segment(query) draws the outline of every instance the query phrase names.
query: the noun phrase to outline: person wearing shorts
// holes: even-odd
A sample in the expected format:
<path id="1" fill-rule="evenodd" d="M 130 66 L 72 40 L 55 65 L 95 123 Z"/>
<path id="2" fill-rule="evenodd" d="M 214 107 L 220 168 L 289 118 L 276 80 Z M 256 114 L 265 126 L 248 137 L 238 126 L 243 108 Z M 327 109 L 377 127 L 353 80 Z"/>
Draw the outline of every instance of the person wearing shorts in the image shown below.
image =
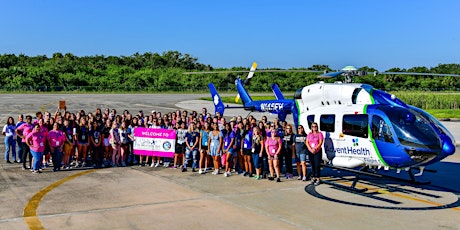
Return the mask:
<path id="1" fill-rule="evenodd" d="M 253 134 L 249 123 L 246 123 L 243 135 L 243 139 L 241 142 L 243 153 L 242 155 L 243 159 L 244 171 L 243 176 L 246 176 L 253 177 L 252 163 L 251 160 L 253 146 L 252 142 L 252 138 Z"/>
<path id="2" fill-rule="evenodd" d="M 200 137 L 199 144 L 200 142 L 199 149 L 200 154 L 199 167 L 199 174 L 206 173 L 207 171 L 207 154 L 209 149 L 208 142 L 209 135 L 210 129 L 210 123 L 205 122 L 202 129 L 200 131 Z M 204 170 L 202 170 L 202 165 L 204 168 Z"/>
<path id="3" fill-rule="evenodd" d="M 252 142 L 252 157 L 253 163 L 256 173 L 255 179 L 258 180 L 262 178 L 262 174 L 261 161 L 263 155 L 264 143 L 264 138 L 261 131 L 258 127 L 254 127 L 253 129 Z"/>
<path id="4" fill-rule="evenodd" d="M 185 137 L 187 131 L 185 122 L 178 121 L 176 124 L 176 128 L 178 125 L 179 127 L 176 131 L 176 143 L 175 150 L 174 163 L 173 168 L 178 168 L 178 161 L 181 157 L 184 161 L 184 155 L 186 150 Z"/>
<path id="5" fill-rule="evenodd" d="M 73 146 L 75 138 L 73 134 L 73 128 L 71 125 L 69 120 L 65 119 L 64 122 L 63 128 L 62 128 L 64 133 L 66 137 L 66 142 L 65 140 L 64 147 L 63 162 L 65 169 L 70 169 L 71 153 L 74 148 L 74 146 Z"/>
<path id="6" fill-rule="evenodd" d="M 273 180 L 274 178 L 274 171 L 273 173 L 274 170 L 277 176 L 277 182 L 280 182 L 280 171 L 278 163 L 278 157 L 280 153 L 281 149 L 282 143 L 279 137 L 277 137 L 277 133 L 275 129 L 271 127 L 270 131 L 270 135 L 265 141 L 265 148 L 268 155 L 268 159 L 270 175 L 269 180 Z"/>
<path id="7" fill-rule="evenodd" d="M 299 125 L 298 127 L 297 134 L 294 135 L 294 139 L 296 156 L 296 162 L 298 175 L 297 179 L 299 180 L 306 181 L 307 172 L 306 163 L 307 150 L 306 141 L 307 135 L 303 126 Z"/>
<path id="8" fill-rule="evenodd" d="M 225 169 L 225 171 L 224 176 L 227 177 L 231 175 L 231 170 L 230 163 L 232 159 L 234 153 L 234 149 L 233 147 L 235 140 L 235 132 L 231 129 L 231 124 L 227 123 L 226 123 L 224 127 L 224 130 L 222 130 L 223 138 L 223 142 L 222 151 L 226 158 Z"/>

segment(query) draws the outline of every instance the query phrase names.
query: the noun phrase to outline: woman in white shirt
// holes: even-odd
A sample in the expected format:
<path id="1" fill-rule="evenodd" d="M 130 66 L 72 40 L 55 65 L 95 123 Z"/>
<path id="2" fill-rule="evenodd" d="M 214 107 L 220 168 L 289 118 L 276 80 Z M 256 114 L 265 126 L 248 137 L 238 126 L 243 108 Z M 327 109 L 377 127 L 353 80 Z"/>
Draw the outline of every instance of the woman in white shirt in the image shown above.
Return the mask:
<path id="1" fill-rule="evenodd" d="M 4 158 L 7 162 L 7 163 L 11 164 L 14 163 L 10 161 L 9 156 L 10 149 L 11 151 L 12 158 L 15 163 L 17 163 L 16 158 L 16 142 L 15 123 L 13 117 L 8 117 L 6 125 L 3 128 L 2 135 L 6 136 L 5 137 L 4 139 L 5 145 L 5 151 Z"/>

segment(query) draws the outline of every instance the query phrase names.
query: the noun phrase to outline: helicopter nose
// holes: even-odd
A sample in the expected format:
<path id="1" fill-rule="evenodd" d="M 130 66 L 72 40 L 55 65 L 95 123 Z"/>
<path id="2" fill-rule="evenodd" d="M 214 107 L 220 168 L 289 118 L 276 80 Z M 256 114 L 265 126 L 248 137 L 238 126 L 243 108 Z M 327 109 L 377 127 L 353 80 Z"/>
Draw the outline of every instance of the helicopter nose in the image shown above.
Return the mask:
<path id="1" fill-rule="evenodd" d="M 454 152 L 455 154 L 456 148 L 453 142 L 449 139 L 450 140 L 445 140 L 442 147 L 443 154 L 450 155 L 452 155 Z"/>

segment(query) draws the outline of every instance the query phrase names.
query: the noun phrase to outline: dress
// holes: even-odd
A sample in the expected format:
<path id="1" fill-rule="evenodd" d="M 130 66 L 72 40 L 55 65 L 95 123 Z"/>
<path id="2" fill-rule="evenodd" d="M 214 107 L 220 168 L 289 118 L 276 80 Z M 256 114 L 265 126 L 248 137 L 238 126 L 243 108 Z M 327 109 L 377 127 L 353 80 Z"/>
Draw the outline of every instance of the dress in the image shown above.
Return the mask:
<path id="1" fill-rule="evenodd" d="M 211 141 L 209 149 L 209 155 L 213 156 L 218 156 L 220 155 L 219 148 L 219 141 L 221 137 L 222 139 L 222 134 L 220 131 L 218 135 L 213 135 L 211 130 L 209 133 L 208 139 L 209 137 Z"/>

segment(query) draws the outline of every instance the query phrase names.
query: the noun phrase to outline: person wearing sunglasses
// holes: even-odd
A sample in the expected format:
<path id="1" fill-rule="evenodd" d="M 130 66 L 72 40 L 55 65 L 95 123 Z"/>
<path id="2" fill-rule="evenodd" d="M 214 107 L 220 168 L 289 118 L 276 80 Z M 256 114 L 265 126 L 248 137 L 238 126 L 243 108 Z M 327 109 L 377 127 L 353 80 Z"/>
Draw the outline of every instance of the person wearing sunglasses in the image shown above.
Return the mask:
<path id="1" fill-rule="evenodd" d="M 309 154 L 309 159 L 312 169 L 312 178 L 311 183 L 315 185 L 319 185 L 320 183 L 320 167 L 322 155 L 322 146 L 324 139 L 323 135 L 322 133 L 318 131 L 318 125 L 316 122 L 311 124 L 311 132 L 308 134 L 307 139 L 307 147 L 309 151 L 308 156 Z"/>

